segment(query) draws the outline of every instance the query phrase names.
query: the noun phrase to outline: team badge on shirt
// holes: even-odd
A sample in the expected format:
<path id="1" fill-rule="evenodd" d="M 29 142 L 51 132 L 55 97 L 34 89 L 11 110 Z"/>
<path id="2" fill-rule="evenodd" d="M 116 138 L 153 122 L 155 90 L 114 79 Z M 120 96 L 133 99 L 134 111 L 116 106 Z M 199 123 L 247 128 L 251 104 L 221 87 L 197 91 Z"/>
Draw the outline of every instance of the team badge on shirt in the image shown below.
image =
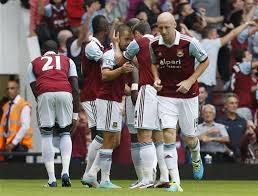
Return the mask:
<path id="1" fill-rule="evenodd" d="M 112 126 L 113 128 L 117 128 L 118 126 L 117 122 L 113 122 Z"/>
<path id="2" fill-rule="evenodd" d="M 183 57 L 184 55 L 183 49 L 177 49 L 177 57 Z"/>

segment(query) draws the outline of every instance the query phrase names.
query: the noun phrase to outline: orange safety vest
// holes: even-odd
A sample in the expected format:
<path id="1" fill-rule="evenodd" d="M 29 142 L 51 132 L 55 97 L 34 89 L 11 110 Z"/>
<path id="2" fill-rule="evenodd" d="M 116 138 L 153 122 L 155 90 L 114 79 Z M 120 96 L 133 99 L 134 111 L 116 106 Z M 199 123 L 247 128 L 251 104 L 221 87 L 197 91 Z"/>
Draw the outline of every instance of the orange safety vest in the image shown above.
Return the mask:
<path id="1" fill-rule="evenodd" d="M 3 115 L 1 120 L 0 129 L 0 150 L 4 150 L 6 144 L 10 144 L 15 137 L 17 133 L 21 127 L 21 121 L 20 123 L 21 118 L 21 114 L 22 110 L 25 106 L 27 106 L 31 107 L 28 102 L 27 102 L 22 98 L 21 97 L 17 103 L 13 104 L 12 109 L 10 113 L 9 120 L 8 132 L 9 134 L 7 138 L 5 138 L 5 134 L 4 125 L 6 121 L 6 114 L 9 108 L 9 102 L 6 103 L 3 107 Z M 20 144 L 25 146 L 29 148 L 29 149 L 32 148 L 32 128 L 31 123 L 30 124 L 30 128 L 26 131 L 26 133 L 22 139 L 19 143 Z M 31 114 L 30 116 L 30 122 L 31 122 Z"/>

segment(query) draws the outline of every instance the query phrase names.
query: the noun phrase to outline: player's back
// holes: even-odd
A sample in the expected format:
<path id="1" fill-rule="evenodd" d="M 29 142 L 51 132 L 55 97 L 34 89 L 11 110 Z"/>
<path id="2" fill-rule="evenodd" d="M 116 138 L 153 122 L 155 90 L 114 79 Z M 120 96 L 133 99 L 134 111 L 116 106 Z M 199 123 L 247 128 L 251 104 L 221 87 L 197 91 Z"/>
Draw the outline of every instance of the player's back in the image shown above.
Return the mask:
<path id="1" fill-rule="evenodd" d="M 39 95 L 46 92 L 58 92 L 62 91 L 67 92 L 72 92 L 72 89 L 70 84 L 68 80 L 69 71 L 70 67 L 70 60 L 67 56 L 51 53 L 49 53 L 37 58 L 31 62 L 32 66 L 33 66 L 32 70 L 36 77 L 37 78 L 36 83 L 38 95 Z"/>

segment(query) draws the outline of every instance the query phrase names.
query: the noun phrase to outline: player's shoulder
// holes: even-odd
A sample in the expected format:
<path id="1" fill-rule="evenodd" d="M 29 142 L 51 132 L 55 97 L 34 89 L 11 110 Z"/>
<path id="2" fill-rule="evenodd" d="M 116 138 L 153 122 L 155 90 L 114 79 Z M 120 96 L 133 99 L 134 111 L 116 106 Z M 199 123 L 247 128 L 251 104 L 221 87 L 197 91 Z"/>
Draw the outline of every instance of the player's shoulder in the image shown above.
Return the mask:
<path id="1" fill-rule="evenodd" d="M 180 34 L 180 41 L 183 42 L 193 43 L 197 41 L 197 39 L 188 35 L 181 33 Z"/>
<path id="2" fill-rule="evenodd" d="M 114 57 L 114 50 L 112 49 L 107 50 L 106 52 L 104 52 L 103 56 L 103 60 L 104 58 L 113 59 Z"/>
<path id="3" fill-rule="evenodd" d="M 31 62 L 32 65 L 34 65 L 40 61 L 42 57 L 43 56 L 39 56 L 37 57 L 33 60 Z"/>
<path id="4" fill-rule="evenodd" d="M 161 35 L 157 35 L 159 36 L 154 37 L 150 40 L 150 44 L 153 46 L 158 45 L 159 41 L 161 37 Z"/>

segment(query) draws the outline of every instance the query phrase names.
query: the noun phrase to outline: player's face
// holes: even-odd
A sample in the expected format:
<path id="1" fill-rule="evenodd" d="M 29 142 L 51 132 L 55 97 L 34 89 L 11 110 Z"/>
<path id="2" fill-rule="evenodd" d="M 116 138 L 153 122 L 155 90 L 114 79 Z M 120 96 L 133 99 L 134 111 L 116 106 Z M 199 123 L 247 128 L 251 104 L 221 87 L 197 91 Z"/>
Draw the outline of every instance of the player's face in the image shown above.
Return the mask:
<path id="1" fill-rule="evenodd" d="M 127 31 L 124 31 L 120 36 L 120 40 L 119 45 L 121 50 L 126 50 L 126 48 L 132 40 L 132 33 Z"/>
<path id="2" fill-rule="evenodd" d="M 62 0 L 54 0 L 55 5 L 56 4 L 58 4 L 62 3 Z"/>
<path id="3" fill-rule="evenodd" d="M 205 111 L 204 109 L 202 113 L 203 113 L 203 118 L 205 122 L 212 122 L 214 120 L 215 116 L 211 108 L 207 107 L 206 109 L 205 107 Z"/>
<path id="4" fill-rule="evenodd" d="M 207 92 L 204 87 L 200 87 L 199 90 L 199 94 L 198 99 L 199 97 L 199 103 L 201 103 L 205 102 L 205 100 L 207 97 Z"/>
<path id="5" fill-rule="evenodd" d="M 9 83 L 8 81 L 7 92 L 8 96 L 10 100 L 13 100 L 19 93 L 19 87 L 17 83 L 15 82 L 10 81 Z"/>
<path id="6" fill-rule="evenodd" d="M 226 110 L 231 113 L 235 113 L 238 107 L 239 102 L 237 98 L 233 97 L 229 97 L 226 102 L 225 107 Z"/>
<path id="7" fill-rule="evenodd" d="M 171 20 L 173 21 L 167 21 L 169 20 L 163 21 L 162 20 L 158 22 L 158 25 L 159 31 L 162 37 L 165 42 L 170 43 L 173 41 L 175 35 L 175 31 L 176 25 L 175 21 Z"/>

